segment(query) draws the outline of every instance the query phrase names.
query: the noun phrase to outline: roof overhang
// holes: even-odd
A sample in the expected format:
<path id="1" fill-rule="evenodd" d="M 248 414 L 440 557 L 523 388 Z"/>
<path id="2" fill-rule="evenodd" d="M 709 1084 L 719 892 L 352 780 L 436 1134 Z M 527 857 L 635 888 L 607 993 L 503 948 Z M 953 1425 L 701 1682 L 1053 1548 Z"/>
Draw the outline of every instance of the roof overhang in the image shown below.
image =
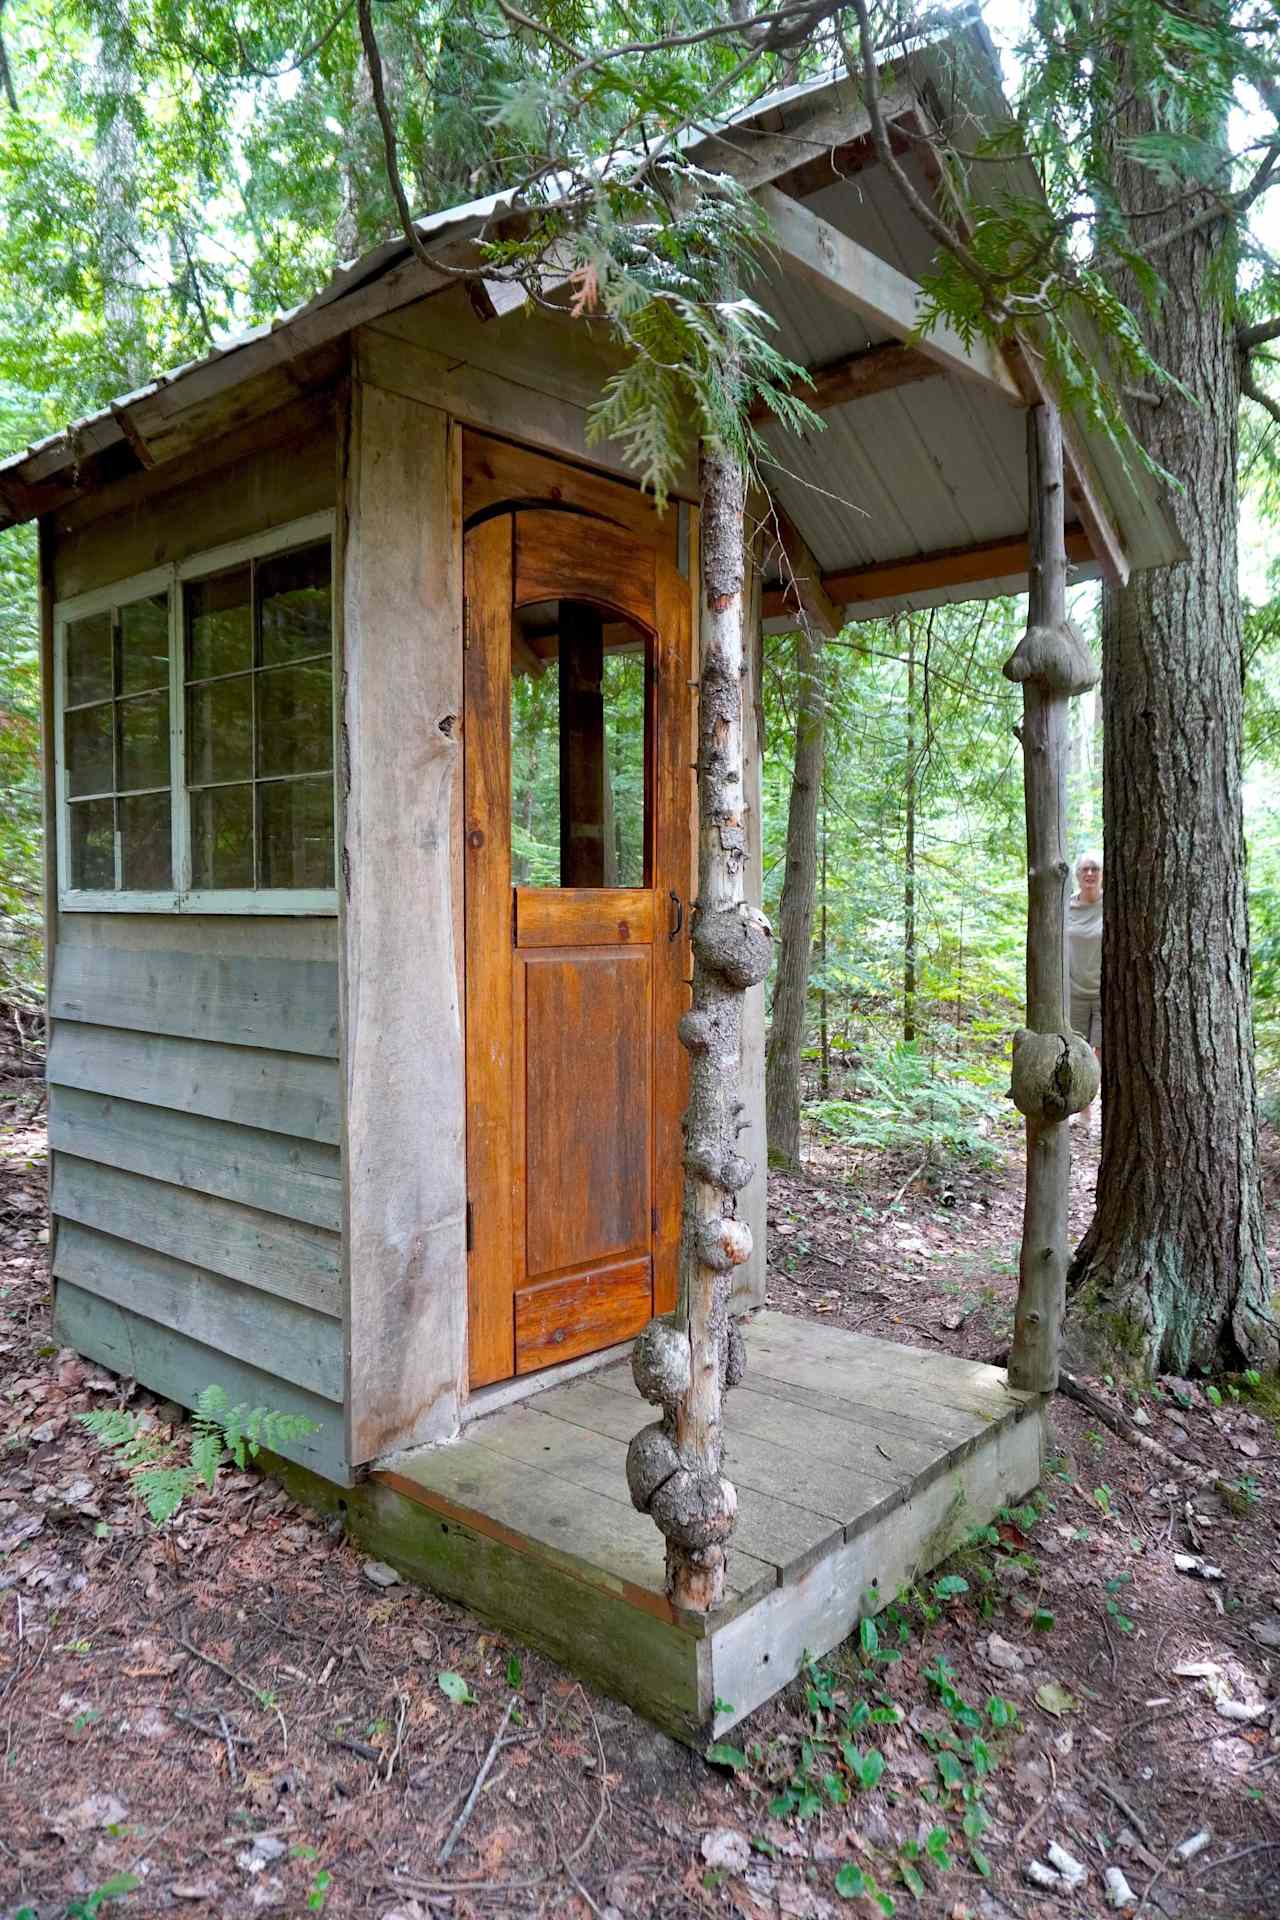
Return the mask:
<path id="1" fill-rule="evenodd" d="M 876 162 L 867 112 L 847 78 L 793 87 L 696 139 L 688 150 L 701 165 L 732 174 L 759 198 L 770 218 L 775 243 L 752 291 L 777 320 L 777 345 L 812 378 L 802 391 L 827 428 L 797 437 L 772 418 L 759 423 L 771 460 L 765 477 L 787 533 L 774 544 L 764 608 L 772 623 L 792 623 L 807 598 L 820 623 L 1025 589 L 1027 513 L 1023 414 L 1043 394 L 1033 340 L 998 348 L 943 327 L 916 333 L 933 244 Z M 479 242 L 524 216 L 507 198 L 493 196 L 416 223 L 437 265 L 428 266 L 398 237 L 340 268 L 315 298 L 270 324 L 244 334 L 0 464 L 0 527 L 48 513 L 129 474 L 164 465 L 337 379 L 352 331 L 467 280 L 478 326 L 498 326 L 523 303 L 520 290 L 487 281 Z M 1102 435 L 1066 419 L 1069 551 L 1076 578 L 1111 576 L 1178 559 L 1181 551 L 1150 476 Z M 923 194 L 933 193 L 918 136 L 944 100 L 964 99 L 972 124 L 990 126 L 1006 113 L 995 52 L 981 26 L 969 25 L 911 51 L 885 85 L 884 111 L 901 158 Z M 1037 190 L 1026 168 L 1015 182 L 1022 192 Z"/>

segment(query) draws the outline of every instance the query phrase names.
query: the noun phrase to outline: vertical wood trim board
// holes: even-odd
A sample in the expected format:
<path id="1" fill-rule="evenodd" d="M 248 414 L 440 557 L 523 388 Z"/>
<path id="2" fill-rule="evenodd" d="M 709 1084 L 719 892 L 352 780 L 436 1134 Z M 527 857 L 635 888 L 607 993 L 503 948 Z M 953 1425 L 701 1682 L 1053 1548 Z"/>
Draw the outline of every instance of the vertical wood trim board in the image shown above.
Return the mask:
<path id="1" fill-rule="evenodd" d="M 466 536 L 467 571 L 465 832 L 468 851 L 466 874 L 468 1180 L 472 1198 L 484 1198 L 474 1218 L 469 1278 L 470 1385 L 474 1387 L 510 1377 L 514 1370 L 515 1235 L 513 1190 L 512 1000 L 515 984 L 512 952 L 510 826 L 510 628 L 513 582 L 513 517 L 505 513 L 481 523 Z"/>
<path id="2" fill-rule="evenodd" d="M 461 776 L 462 651 L 460 553 L 456 543 L 449 424 L 444 413 L 358 381 L 353 385 L 347 477 L 343 612 L 346 790 L 342 798 L 347 1217 L 349 1225 L 348 1430 L 352 1464 L 453 1433 L 465 1366 L 466 1259 L 463 1046 L 453 925 L 454 861 L 462 856 L 450 833 L 454 786 Z"/>

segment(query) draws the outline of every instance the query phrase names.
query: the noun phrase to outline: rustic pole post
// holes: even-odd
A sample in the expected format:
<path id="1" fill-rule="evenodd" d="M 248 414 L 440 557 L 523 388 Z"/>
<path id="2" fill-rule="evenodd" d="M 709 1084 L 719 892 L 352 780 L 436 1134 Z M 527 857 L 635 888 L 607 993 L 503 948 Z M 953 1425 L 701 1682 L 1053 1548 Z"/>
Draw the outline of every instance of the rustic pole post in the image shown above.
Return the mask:
<path id="1" fill-rule="evenodd" d="M 736 1490 L 722 1475 L 722 1395 L 742 1377 L 745 1365 L 744 1336 L 728 1312 L 733 1270 L 751 1256 L 751 1233 L 737 1214 L 737 1196 L 753 1176 L 752 1164 L 737 1151 L 744 1113 L 739 1089 L 744 992 L 766 978 L 772 933 L 764 916 L 746 901 L 742 697 L 744 665 L 745 477 L 735 456 L 721 445 L 707 443 L 701 459 L 701 600 L 698 733 L 698 892 L 692 920 L 693 1003 L 679 1024 L 680 1039 L 690 1056 L 690 1095 L 684 1122 L 684 1191 L 679 1303 L 674 1315 L 650 1321 L 633 1348 L 633 1373 L 643 1397 L 662 1409 L 662 1418 L 636 1435 L 628 1448 L 627 1475 L 633 1504 L 650 1513 L 667 1540 L 667 1591 L 676 1606 L 709 1612 L 722 1598 L 726 1552 L 736 1513 Z"/>
<path id="2" fill-rule="evenodd" d="M 1017 1304 L 1008 1375 L 1012 1387 L 1046 1394 L 1057 1387 L 1065 1291 L 1070 1158 L 1068 1115 L 1083 1109 L 1098 1091 L 1098 1066 L 1087 1040 L 1069 1030 L 1067 999 L 1066 899 L 1070 870 L 1067 854 L 1066 796 L 1068 699 L 1094 685 L 1098 674 L 1082 637 L 1067 617 L 1061 422 L 1056 407 L 1044 403 L 1027 412 L 1030 571 L 1027 632 L 1002 672 L 1023 687 L 1024 791 L 1028 857 L 1027 1025 L 1013 1036 L 1012 1098 L 1026 1118 L 1026 1183 Z"/>

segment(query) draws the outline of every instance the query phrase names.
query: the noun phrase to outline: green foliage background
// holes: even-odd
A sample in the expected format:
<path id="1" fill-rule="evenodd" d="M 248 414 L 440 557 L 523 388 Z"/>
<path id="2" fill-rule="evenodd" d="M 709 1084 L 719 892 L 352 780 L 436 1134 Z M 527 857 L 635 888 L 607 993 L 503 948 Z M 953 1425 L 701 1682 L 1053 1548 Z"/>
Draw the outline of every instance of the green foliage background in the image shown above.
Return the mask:
<path id="1" fill-rule="evenodd" d="M 341 259 L 396 230 L 354 6 L 274 0 L 250 10 L 213 0 L 8 0 L 1 24 L 17 105 L 0 108 L 0 451 L 17 448 L 234 332 L 308 298 Z M 1023 875 L 1017 695 L 998 674 L 1024 617 L 1015 603 L 904 619 L 854 626 L 831 649 L 830 753 L 824 806 L 826 942 L 813 970 L 815 1030 L 820 990 L 845 1076 L 827 1099 L 883 1108 L 886 1137 L 923 1103 L 970 1141 L 1003 1079 L 1003 1041 L 1021 1001 Z M 534 199 L 553 164 L 586 183 L 603 156 L 822 68 L 840 53 L 827 18 L 808 44 L 741 71 L 741 46 L 716 39 L 579 74 L 574 50 L 702 27 L 723 13 L 701 0 L 530 0 L 551 36 L 515 33 L 493 0 L 382 0 L 375 13 L 407 192 L 415 207 L 440 207 L 527 179 Z M 1263 94 L 1277 62 L 1253 15 L 1222 9 L 1202 21 L 1118 0 L 1089 11 L 1058 0 L 1028 15 L 1020 68 L 1020 121 L 1003 144 L 1033 146 L 1047 190 L 1047 212 L 1012 196 L 986 206 L 977 232 L 981 262 L 1015 302 L 1053 283 L 1047 336 L 1059 379 L 1082 403 L 1106 410 L 1088 367 L 1065 363 L 1058 305 L 1072 286 L 1138 379 L 1158 378 L 1132 347 L 1130 324 L 1086 259 L 1088 241 L 1159 283 L 1133 253 L 1106 199 L 1094 133 L 1114 81 L 1095 58 L 1099 46 L 1125 44 L 1167 100 L 1166 126 L 1145 158 L 1175 188 L 1189 179 L 1244 180 L 1250 156 L 1227 175 L 1204 129 L 1245 84 Z M 573 246 L 635 354 L 632 371 L 607 394 L 601 423 L 631 439 L 639 468 L 661 484 L 676 441 L 703 424 L 735 432 L 725 336 L 744 386 L 777 397 L 789 371 L 770 349 L 767 321 L 745 309 L 709 327 L 720 274 L 755 239 L 749 212 L 696 181 L 683 213 L 662 181 L 600 189 Z M 6 995 L 30 997 L 39 982 L 40 832 L 34 535 L 23 528 L 0 537 L 0 954 Z M 1265 1065 L 1280 1068 L 1280 579 L 1273 578 L 1248 614 L 1248 807 L 1258 1024 Z M 768 905 L 780 884 L 792 742 L 786 637 L 770 641 L 766 677 L 765 858 Z M 905 653 L 917 657 L 917 709 L 911 719 L 917 803 L 918 1039 L 910 1059 L 901 1050 L 905 812 L 908 762 Z M 1245 406 L 1241 470 L 1252 526 L 1265 539 L 1279 496 L 1275 422 Z M 1275 311 L 1276 270 L 1267 247 L 1249 242 L 1221 264 L 1244 317 Z M 552 871 L 551 759 L 538 758 L 519 854 L 532 877 Z M 944 258 L 928 288 L 934 306 L 969 331 L 988 324 L 973 284 Z M 1098 839 L 1097 741 L 1073 794 L 1075 842 Z M 950 183 L 978 206 L 981 161 Z M 619 723 L 633 744 L 643 702 L 629 696 Z M 538 682 L 519 692 L 535 720 Z M 906 17 L 879 9 L 880 30 Z"/>

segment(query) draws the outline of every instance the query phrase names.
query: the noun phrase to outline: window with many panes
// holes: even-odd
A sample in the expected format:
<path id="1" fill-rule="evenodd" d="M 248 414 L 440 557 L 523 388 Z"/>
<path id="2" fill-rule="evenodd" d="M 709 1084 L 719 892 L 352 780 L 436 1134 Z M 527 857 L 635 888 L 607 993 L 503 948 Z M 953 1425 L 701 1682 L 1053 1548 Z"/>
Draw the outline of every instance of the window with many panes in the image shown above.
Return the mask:
<path id="1" fill-rule="evenodd" d="M 68 878 L 72 889 L 159 892 L 172 888 L 170 661 L 169 595 L 163 592 L 108 607 L 68 623 L 65 629 L 63 739 L 65 776 Z"/>
<path id="2" fill-rule="evenodd" d="M 212 911 L 333 910 L 335 862 L 331 546 L 326 515 L 233 549 L 206 556 L 56 609 L 59 649 L 59 819 L 62 905 Z"/>

